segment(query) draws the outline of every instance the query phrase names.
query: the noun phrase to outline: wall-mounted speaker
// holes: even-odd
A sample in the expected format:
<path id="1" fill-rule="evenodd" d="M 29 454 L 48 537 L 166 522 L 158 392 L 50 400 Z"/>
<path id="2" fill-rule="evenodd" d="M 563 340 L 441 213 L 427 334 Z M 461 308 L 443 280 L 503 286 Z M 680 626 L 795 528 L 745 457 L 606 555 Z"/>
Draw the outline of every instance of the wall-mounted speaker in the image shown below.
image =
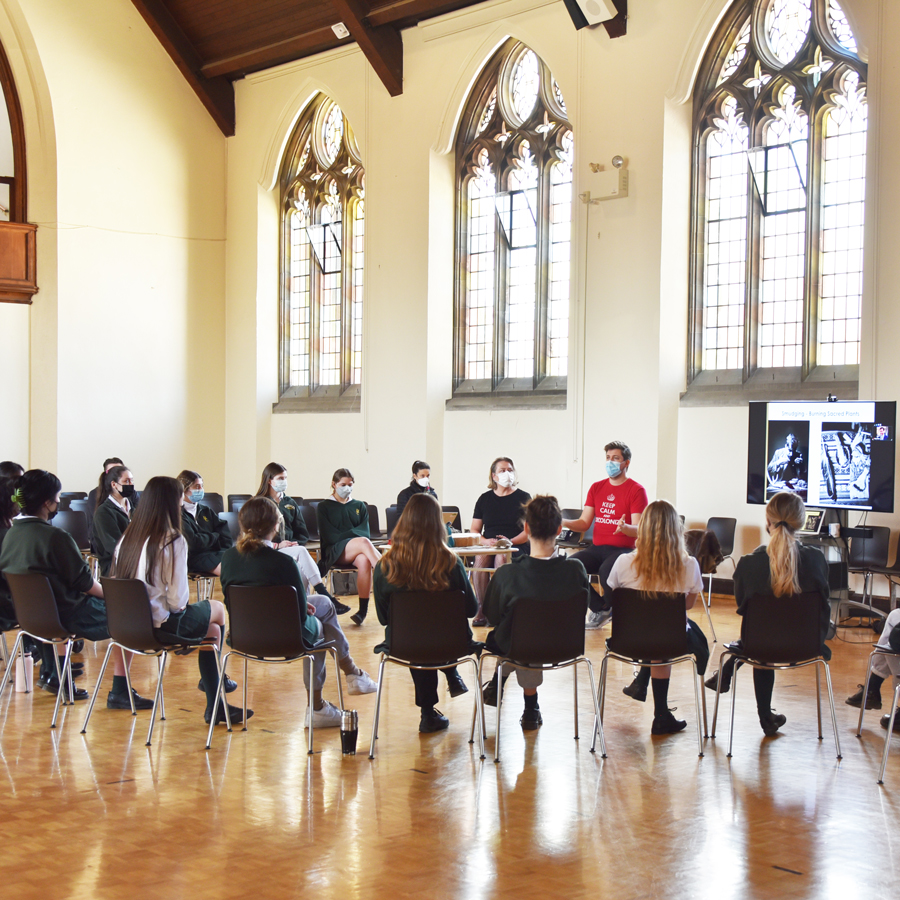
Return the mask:
<path id="1" fill-rule="evenodd" d="M 580 29 L 589 25 L 595 25 L 609 20 L 617 16 L 617 10 L 612 0 L 563 0 L 576 28 Z"/>

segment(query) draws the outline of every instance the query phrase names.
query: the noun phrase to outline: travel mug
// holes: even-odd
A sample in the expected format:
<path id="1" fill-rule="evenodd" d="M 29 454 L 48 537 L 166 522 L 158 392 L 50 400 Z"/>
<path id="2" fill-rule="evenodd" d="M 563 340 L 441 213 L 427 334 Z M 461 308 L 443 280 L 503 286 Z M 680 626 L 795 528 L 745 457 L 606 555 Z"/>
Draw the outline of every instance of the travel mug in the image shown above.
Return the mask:
<path id="1" fill-rule="evenodd" d="M 33 661 L 30 653 L 24 655 L 24 663 L 23 660 L 23 654 L 16 654 L 15 667 L 15 691 L 28 693 L 33 692 Z"/>
<path id="2" fill-rule="evenodd" d="M 341 714 L 341 742 L 343 755 L 355 755 L 358 736 L 358 711 L 345 709 Z"/>

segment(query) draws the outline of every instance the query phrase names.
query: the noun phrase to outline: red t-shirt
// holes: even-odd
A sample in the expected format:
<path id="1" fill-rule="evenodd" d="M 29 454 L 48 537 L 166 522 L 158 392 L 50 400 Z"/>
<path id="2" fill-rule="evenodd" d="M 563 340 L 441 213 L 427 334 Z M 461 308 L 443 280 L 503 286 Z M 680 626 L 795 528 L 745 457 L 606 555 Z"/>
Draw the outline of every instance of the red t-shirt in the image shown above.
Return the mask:
<path id="1" fill-rule="evenodd" d="M 593 542 L 596 545 L 605 545 L 631 548 L 635 547 L 635 538 L 616 532 L 620 520 L 625 516 L 627 525 L 631 523 L 631 515 L 642 513 L 648 504 L 647 493 L 641 485 L 629 478 L 619 486 L 612 485 L 608 478 L 593 484 L 589 489 L 585 503 L 585 507 L 594 507 L 594 519 Z"/>

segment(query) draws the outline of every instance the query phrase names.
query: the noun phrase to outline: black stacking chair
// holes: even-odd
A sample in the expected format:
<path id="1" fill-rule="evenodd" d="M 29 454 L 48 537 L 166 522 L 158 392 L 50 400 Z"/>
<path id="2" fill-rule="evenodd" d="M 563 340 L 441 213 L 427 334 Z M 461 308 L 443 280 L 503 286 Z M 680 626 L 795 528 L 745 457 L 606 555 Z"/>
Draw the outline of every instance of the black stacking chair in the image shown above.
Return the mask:
<path id="1" fill-rule="evenodd" d="M 209 507 L 218 514 L 224 512 L 225 508 L 223 498 L 221 494 L 212 492 L 205 492 L 204 498 L 201 502 Z"/>
<path id="2" fill-rule="evenodd" d="M 483 654 L 479 667 L 478 684 L 484 683 L 484 663 L 489 658 L 497 659 L 497 682 L 502 685 L 504 671 L 507 667 L 548 671 L 572 667 L 574 695 L 574 738 L 579 740 L 578 717 L 577 667 L 581 663 L 587 666 L 590 677 L 594 709 L 591 752 L 595 752 L 597 736 L 599 732 L 602 757 L 607 757 L 598 698 L 592 663 L 584 654 L 585 632 L 584 624 L 588 603 L 588 592 L 584 590 L 566 600 L 558 601 L 533 598 L 521 598 L 516 601 L 513 612 L 510 652 L 507 657 L 489 653 Z M 500 762 L 500 726 L 503 689 L 498 694 L 494 762 Z M 483 736 L 486 728 L 482 717 L 481 727 Z"/>
<path id="3" fill-rule="evenodd" d="M 251 498 L 252 494 L 228 494 L 227 496 L 228 512 L 238 512 L 243 504 L 245 502 Z"/>
<path id="4" fill-rule="evenodd" d="M 137 579 L 119 579 L 105 577 L 101 579 L 107 612 L 108 626 L 111 638 L 90 701 L 81 733 L 86 733 L 96 700 L 114 647 L 141 656 L 157 658 L 158 662 L 157 684 L 146 743 L 150 747 L 158 709 L 161 721 L 166 719 L 163 685 L 167 656 L 169 651 L 185 650 L 203 645 L 211 648 L 216 653 L 217 665 L 220 665 L 217 642 L 213 638 L 194 641 L 162 641 L 154 634 L 150 602 L 144 582 Z M 126 666 L 126 678 L 132 715 L 136 715 L 131 687 L 130 674 Z"/>
<path id="5" fill-rule="evenodd" d="M 733 657 L 738 662 L 744 662 L 755 668 L 776 670 L 789 668 L 794 669 L 812 665 L 816 666 L 816 691 L 819 741 L 822 737 L 821 699 L 819 666 L 824 666 L 833 726 L 836 755 L 839 760 L 841 755 L 829 665 L 821 654 L 821 594 L 810 592 L 786 597 L 775 597 L 771 595 L 755 595 L 748 600 L 742 620 L 741 650 L 724 649 L 719 661 L 719 682 L 716 695 L 711 736 L 715 737 L 717 715 L 722 673 L 727 657 Z M 740 667 L 736 665 L 731 686 L 732 700 L 728 757 L 732 755 L 737 676 Z"/>
<path id="6" fill-rule="evenodd" d="M 889 552 L 890 530 L 887 526 L 865 526 L 872 533 L 872 537 L 851 537 L 849 548 L 848 573 L 864 575 L 863 602 L 872 610 L 872 583 L 875 574 L 884 574 L 888 577 L 887 565 Z M 881 613 L 873 610 L 872 617 L 881 617 Z"/>
<path id="7" fill-rule="evenodd" d="M 218 512 L 218 518 L 226 522 L 227 522 L 231 536 L 234 541 L 237 541 L 240 533 L 239 514 L 235 512 Z"/>
<path id="8" fill-rule="evenodd" d="M 385 664 L 389 662 L 411 669 L 440 669 L 470 662 L 477 677 L 479 665 L 470 647 L 471 640 L 465 608 L 465 596 L 462 591 L 424 592 L 396 592 L 392 597 L 390 607 L 391 653 L 382 653 L 378 673 L 376 703 L 369 757 L 373 760 L 378 732 L 381 700 L 384 683 Z M 469 742 L 474 743 L 474 722 L 481 710 L 481 692 L 475 684 L 474 699 L 473 727 Z M 480 742 L 480 756 L 484 758 L 483 733 Z"/>
<path id="9" fill-rule="evenodd" d="M 395 526 L 399 517 L 396 504 L 387 507 L 385 511 L 387 534 L 389 540 L 392 535 Z"/>
<path id="10" fill-rule="evenodd" d="M 450 523 L 451 527 L 459 531 L 462 531 L 461 516 L 459 506 L 442 506 L 441 508 L 443 513 L 456 513 L 456 518 Z"/>
<path id="11" fill-rule="evenodd" d="M 605 707 L 606 685 L 609 657 L 643 668 L 650 665 L 672 665 L 680 663 L 690 663 L 692 667 L 696 712 L 699 756 L 704 756 L 702 742 L 706 727 L 706 708 L 697 668 L 696 658 L 689 650 L 687 640 L 685 598 L 684 593 L 667 593 L 652 597 L 641 591 L 617 587 L 611 594 L 612 612 L 611 634 L 601 666 L 600 709 L 601 720 Z M 701 697 L 702 701 L 702 723 L 701 718 Z"/>
<path id="12" fill-rule="evenodd" d="M 233 731 L 223 687 L 228 661 L 234 654 L 244 659 L 243 676 L 243 730 L 247 730 L 248 661 L 271 663 L 288 663 L 303 659 L 307 664 L 309 721 L 308 753 L 313 754 L 313 690 L 312 655 L 328 651 L 334 659 L 340 708 L 343 709 L 343 694 L 340 670 L 333 642 L 322 642 L 313 647 L 307 646 L 303 641 L 299 603 L 296 588 L 286 585 L 244 586 L 230 585 L 225 592 L 225 601 L 229 616 L 231 646 L 223 654 L 215 706 L 212 712 L 206 749 L 210 748 L 219 700 L 225 704 L 228 732 Z"/>

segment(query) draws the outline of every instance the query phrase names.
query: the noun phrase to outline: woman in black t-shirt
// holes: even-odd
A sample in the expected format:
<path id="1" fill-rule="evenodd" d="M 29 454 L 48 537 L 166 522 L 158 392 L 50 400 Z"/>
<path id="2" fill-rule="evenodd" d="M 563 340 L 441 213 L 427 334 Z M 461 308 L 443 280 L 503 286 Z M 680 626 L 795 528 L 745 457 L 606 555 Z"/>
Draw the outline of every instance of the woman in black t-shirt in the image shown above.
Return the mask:
<path id="1" fill-rule="evenodd" d="M 530 494 L 516 488 L 517 482 L 514 463 L 510 458 L 502 457 L 494 460 L 490 468 L 489 489 L 477 499 L 470 531 L 483 535 L 483 543 L 492 545 L 502 538 L 508 539 L 517 548 L 516 553 L 528 553 L 527 538 L 522 526 L 523 507 L 531 498 Z M 485 627 L 488 623 L 482 612 L 482 605 L 489 579 L 488 572 L 475 572 L 472 579 L 479 603 L 478 612 L 472 624 Z M 475 557 L 475 569 L 495 568 L 506 561 L 506 556 L 487 554 Z"/>

